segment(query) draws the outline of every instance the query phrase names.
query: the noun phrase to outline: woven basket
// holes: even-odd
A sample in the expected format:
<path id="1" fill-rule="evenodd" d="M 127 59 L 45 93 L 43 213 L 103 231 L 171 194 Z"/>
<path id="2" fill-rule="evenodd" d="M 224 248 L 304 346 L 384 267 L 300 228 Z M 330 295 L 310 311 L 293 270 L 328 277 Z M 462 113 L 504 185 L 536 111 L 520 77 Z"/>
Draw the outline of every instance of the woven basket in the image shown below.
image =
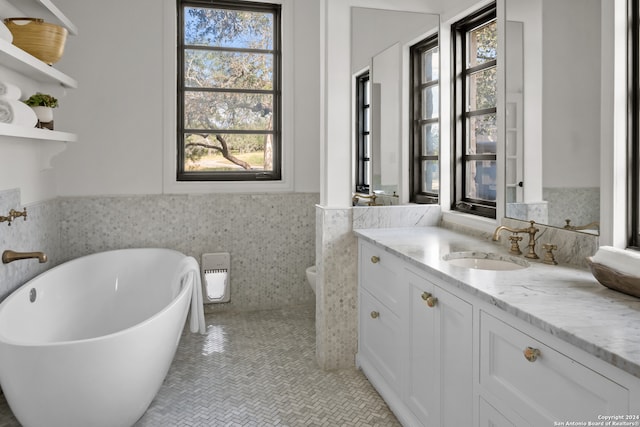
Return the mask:
<path id="1" fill-rule="evenodd" d="M 13 44 L 42 61 L 50 65 L 55 63 L 63 56 L 67 33 L 66 28 L 54 24 L 46 23 L 41 19 L 33 18 L 6 18 L 4 22 L 13 35 Z"/>

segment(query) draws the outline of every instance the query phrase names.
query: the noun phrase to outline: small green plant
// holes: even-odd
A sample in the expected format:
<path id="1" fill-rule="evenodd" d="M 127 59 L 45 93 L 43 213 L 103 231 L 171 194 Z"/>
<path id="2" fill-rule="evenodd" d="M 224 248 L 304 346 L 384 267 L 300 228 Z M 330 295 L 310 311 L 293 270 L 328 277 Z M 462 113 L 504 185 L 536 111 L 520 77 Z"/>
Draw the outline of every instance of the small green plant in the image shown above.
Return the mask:
<path id="1" fill-rule="evenodd" d="M 38 106 L 42 106 L 46 107 L 55 108 L 58 106 L 58 100 L 54 97 L 48 94 L 36 93 L 28 98 L 28 99 L 24 101 L 26 105 L 33 107 Z"/>

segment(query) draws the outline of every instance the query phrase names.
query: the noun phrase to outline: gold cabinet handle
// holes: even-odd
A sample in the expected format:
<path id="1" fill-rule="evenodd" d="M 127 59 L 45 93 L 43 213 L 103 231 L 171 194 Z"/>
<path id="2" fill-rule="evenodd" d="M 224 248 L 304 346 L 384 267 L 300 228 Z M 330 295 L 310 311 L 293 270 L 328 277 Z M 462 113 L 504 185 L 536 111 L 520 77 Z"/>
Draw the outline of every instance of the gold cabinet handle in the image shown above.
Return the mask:
<path id="1" fill-rule="evenodd" d="M 540 355 L 541 354 L 539 349 L 534 348 L 530 347 L 527 347 L 523 352 L 525 359 L 530 362 L 535 362 Z"/>
<path id="2" fill-rule="evenodd" d="M 437 302 L 437 298 L 435 297 L 431 294 L 427 292 L 423 292 L 421 296 L 422 298 L 430 308 L 435 306 Z"/>
<path id="3" fill-rule="evenodd" d="M 372 311 L 371 314 L 370 312 L 371 318 L 375 319 L 379 317 L 380 315 L 380 313 L 376 311 Z"/>
<path id="4" fill-rule="evenodd" d="M 371 262 L 375 264 L 379 262 L 380 260 L 380 258 L 379 257 L 374 255 L 374 256 L 371 257 Z"/>

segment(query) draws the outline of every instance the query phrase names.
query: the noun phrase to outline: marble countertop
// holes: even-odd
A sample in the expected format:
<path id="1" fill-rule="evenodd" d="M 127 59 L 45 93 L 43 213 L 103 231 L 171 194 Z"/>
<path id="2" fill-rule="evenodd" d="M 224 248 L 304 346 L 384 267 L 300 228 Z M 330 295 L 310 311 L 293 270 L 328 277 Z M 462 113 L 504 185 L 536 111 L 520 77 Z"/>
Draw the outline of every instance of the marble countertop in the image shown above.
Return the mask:
<path id="1" fill-rule="evenodd" d="M 640 299 L 611 290 L 599 284 L 589 271 L 567 266 L 551 266 L 538 261 L 531 261 L 528 268 L 511 271 L 497 271 L 473 269 L 454 266 L 443 260 L 443 255 L 453 252 L 474 250 L 509 255 L 505 247 L 497 243 L 487 241 L 439 227 L 410 227 L 354 230 L 357 236 L 374 244 L 438 278 L 551 334 L 635 376 L 640 378 Z M 527 242 L 520 242 L 524 252 Z"/>

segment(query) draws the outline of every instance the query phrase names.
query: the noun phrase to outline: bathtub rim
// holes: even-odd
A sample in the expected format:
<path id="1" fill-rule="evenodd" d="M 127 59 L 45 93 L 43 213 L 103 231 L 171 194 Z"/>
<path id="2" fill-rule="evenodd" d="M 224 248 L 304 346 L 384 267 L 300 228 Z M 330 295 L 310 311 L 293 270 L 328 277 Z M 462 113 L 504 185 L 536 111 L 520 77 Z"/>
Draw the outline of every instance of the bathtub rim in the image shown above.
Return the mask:
<path id="1" fill-rule="evenodd" d="M 0 328 L 0 345 L 7 345 L 19 347 L 50 347 L 76 345 L 83 343 L 89 343 L 101 341 L 111 338 L 115 338 L 132 330 L 147 324 L 172 308 L 183 298 L 185 293 L 189 292 L 194 286 L 182 286 L 179 293 L 165 306 L 153 315 L 140 322 L 121 330 L 111 333 L 94 337 L 75 340 L 69 340 L 50 342 L 35 342 L 23 341 L 7 338 Z M 173 249 L 154 247 L 147 248 L 129 248 L 109 250 L 94 253 L 78 257 L 55 266 L 39 274 L 23 284 L 10 293 L 5 299 L 0 302 L 0 312 L 3 310 L 4 306 L 10 303 L 22 289 L 27 287 L 34 281 L 49 272 L 59 269 L 66 265 L 103 254 L 119 252 L 140 251 L 150 250 L 154 251 L 169 252 L 180 255 L 184 258 L 190 257 L 181 252 Z"/>

